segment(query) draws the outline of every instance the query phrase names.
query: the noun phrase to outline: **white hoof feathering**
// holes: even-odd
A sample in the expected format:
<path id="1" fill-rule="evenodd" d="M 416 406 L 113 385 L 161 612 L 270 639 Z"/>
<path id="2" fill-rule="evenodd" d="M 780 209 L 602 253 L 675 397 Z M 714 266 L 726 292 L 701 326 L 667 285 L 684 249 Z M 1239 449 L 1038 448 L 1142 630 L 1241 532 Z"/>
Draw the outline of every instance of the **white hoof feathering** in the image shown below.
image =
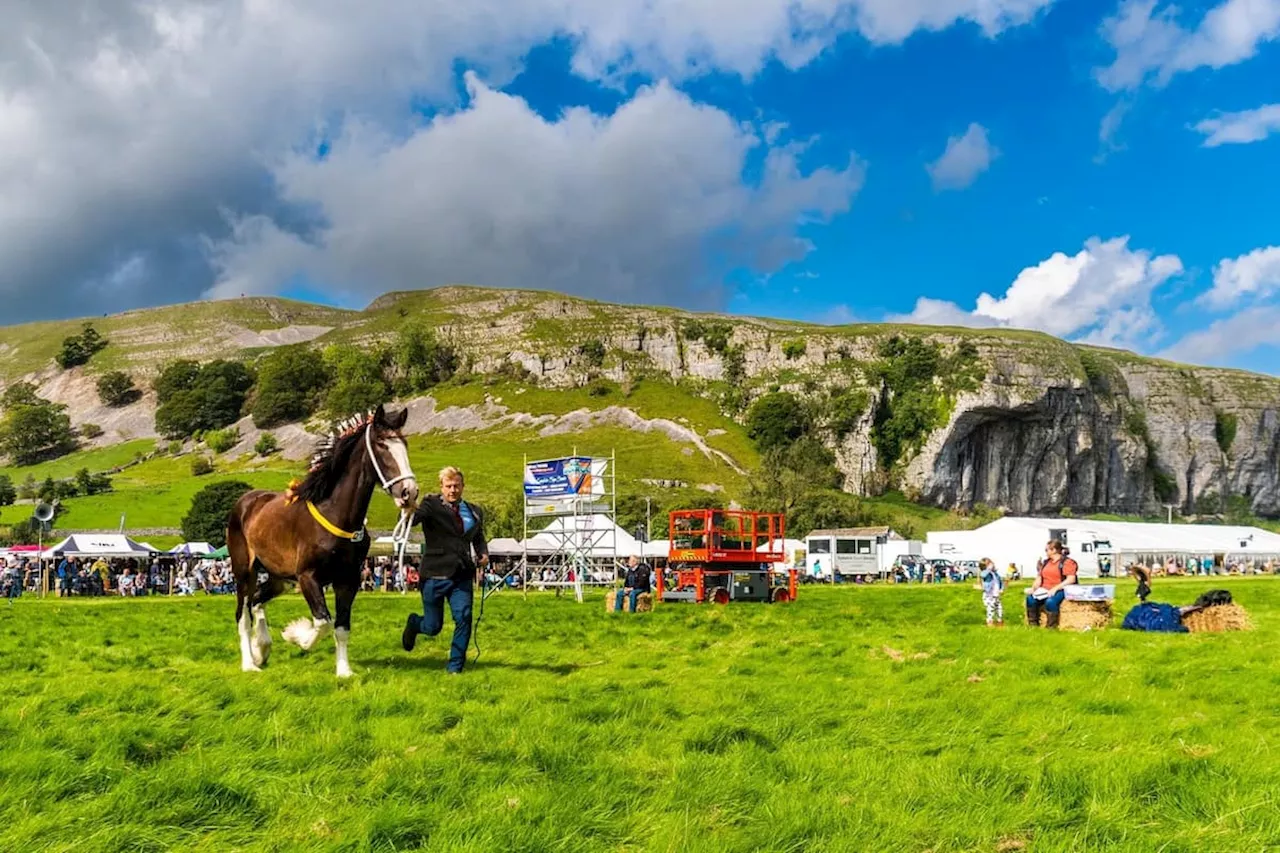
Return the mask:
<path id="1" fill-rule="evenodd" d="M 269 659 L 272 643 L 264 608 L 260 605 L 252 608 L 253 628 L 251 639 L 251 646 L 254 662 L 260 666 L 266 664 Z"/>
<path id="2" fill-rule="evenodd" d="M 255 658 L 251 635 L 250 614 L 248 608 L 245 608 L 238 621 L 238 631 L 240 643 L 241 659 L 241 669 L 245 672 L 261 671 Z"/>
<path id="3" fill-rule="evenodd" d="M 336 676 L 340 678 L 348 678 L 353 674 L 348 661 L 348 649 L 349 629 L 337 629 L 335 632 L 335 641 L 337 649 Z"/>
<path id="4" fill-rule="evenodd" d="M 304 650 L 309 650 L 332 630 L 332 624 L 328 621 L 318 621 L 301 618 L 289 623 L 281 634 L 285 640 L 295 644 Z"/>

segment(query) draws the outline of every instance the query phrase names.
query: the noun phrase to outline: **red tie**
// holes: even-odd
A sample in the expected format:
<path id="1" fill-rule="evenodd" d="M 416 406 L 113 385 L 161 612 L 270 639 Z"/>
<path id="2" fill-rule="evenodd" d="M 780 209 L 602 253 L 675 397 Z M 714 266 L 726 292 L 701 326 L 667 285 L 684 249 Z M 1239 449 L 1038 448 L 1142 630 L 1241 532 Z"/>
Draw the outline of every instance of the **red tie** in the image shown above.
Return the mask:
<path id="1" fill-rule="evenodd" d="M 464 523 L 460 513 L 459 504 L 448 504 L 454 515 L 460 533 L 466 532 L 465 531 Z"/>

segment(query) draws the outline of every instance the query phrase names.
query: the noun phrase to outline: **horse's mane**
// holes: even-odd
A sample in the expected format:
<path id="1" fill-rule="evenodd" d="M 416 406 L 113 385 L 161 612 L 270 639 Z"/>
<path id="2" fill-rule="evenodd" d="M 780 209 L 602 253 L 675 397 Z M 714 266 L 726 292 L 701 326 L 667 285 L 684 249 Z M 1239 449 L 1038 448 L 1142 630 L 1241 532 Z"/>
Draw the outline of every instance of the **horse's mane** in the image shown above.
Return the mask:
<path id="1" fill-rule="evenodd" d="M 374 416 L 372 412 L 365 414 L 351 416 L 339 424 L 324 438 L 318 442 L 312 456 L 308 473 L 301 483 L 290 488 L 289 493 L 303 500 L 317 503 L 328 498 L 345 472 L 353 450 L 358 446 L 366 426 L 371 426 Z"/>

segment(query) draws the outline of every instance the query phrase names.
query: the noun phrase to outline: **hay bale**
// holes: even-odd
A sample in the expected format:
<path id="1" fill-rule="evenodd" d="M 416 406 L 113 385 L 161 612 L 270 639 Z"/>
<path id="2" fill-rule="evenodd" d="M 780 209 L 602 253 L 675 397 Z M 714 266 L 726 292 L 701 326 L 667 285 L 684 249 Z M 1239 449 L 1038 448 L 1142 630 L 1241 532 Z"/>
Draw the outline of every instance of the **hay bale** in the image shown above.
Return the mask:
<path id="1" fill-rule="evenodd" d="M 1181 622 L 1192 632 L 1215 632 L 1252 630 L 1254 626 L 1244 608 L 1237 604 L 1233 603 L 1210 607 L 1184 616 Z"/>
<path id="2" fill-rule="evenodd" d="M 1099 630 L 1110 626 L 1113 614 L 1111 601 L 1079 601 L 1065 600 L 1060 610 L 1059 629 L 1071 631 Z M 1039 625 L 1045 625 L 1047 613 L 1042 610 Z"/>
<path id="3" fill-rule="evenodd" d="M 646 592 L 640 594 L 637 599 L 637 613 L 651 612 L 653 606 L 653 599 L 651 593 Z M 617 590 L 611 590 L 606 595 L 606 612 L 613 613 L 616 608 L 616 603 Z M 623 599 L 622 608 L 623 613 L 630 611 L 630 596 L 626 595 Z"/>

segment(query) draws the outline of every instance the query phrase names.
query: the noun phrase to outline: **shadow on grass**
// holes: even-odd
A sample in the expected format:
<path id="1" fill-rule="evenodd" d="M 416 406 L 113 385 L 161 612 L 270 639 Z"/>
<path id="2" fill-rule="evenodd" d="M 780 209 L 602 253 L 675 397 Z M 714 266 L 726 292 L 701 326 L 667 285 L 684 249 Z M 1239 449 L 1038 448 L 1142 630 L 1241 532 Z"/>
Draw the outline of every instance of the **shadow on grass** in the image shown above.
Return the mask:
<path id="1" fill-rule="evenodd" d="M 519 672 L 534 671 L 563 676 L 569 675 L 583 668 L 584 665 L 568 663 L 556 664 L 546 664 L 526 662 L 513 662 L 481 658 L 479 661 L 468 662 L 466 666 L 467 672 L 489 669 L 503 669 Z M 373 667 L 385 667 L 398 670 L 429 670 L 438 669 L 443 671 L 447 658 L 434 654 L 433 656 L 396 657 L 379 660 Z"/>

